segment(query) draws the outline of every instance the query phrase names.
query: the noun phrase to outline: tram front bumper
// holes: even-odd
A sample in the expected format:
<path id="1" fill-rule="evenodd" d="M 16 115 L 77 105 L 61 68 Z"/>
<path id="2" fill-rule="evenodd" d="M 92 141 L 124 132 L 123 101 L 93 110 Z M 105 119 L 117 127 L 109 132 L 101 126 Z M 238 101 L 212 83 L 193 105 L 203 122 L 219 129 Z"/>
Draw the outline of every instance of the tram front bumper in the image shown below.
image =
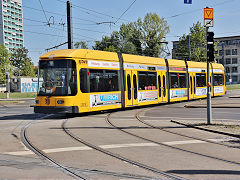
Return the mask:
<path id="1" fill-rule="evenodd" d="M 78 113 L 79 111 L 78 107 L 76 106 L 34 106 L 34 112 L 36 113 L 51 114 L 67 113 Z"/>

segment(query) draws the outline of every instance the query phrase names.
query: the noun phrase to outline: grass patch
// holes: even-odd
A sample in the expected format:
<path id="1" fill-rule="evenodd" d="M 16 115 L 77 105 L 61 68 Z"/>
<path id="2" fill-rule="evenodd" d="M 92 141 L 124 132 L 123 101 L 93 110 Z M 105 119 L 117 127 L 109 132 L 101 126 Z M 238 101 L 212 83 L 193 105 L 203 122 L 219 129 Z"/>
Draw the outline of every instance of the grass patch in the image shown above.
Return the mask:
<path id="1" fill-rule="evenodd" d="M 35 98 L 37 94 L 35 93 L 22 93 L 14 92 L 16 93 L 11 93 L 9 94 L 9 98 L 11 98 L 15 99 L 16 97 L 16 99 L 27 98 Z M 0 93 L 0 99 L 5 99 L 6 98 L 6 94 L 4 93 Z"/>
<path id="2" fill-rule="evenodd" d="M 240 84 L 233 84 L 231 85 L 226 85 L 228 91 L 229 90 L 235 90 L 240 89 Z"/>

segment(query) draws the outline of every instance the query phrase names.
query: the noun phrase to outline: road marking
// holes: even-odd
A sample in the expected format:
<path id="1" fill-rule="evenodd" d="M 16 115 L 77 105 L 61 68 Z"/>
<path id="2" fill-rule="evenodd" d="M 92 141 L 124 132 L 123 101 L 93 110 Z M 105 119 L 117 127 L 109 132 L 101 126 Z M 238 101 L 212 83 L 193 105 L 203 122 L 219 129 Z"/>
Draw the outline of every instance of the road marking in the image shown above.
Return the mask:
<path id="1" fill-rule="evenodd" d="M 105 145 L 101 145 L 98 147 L 105 149 L 112 149 L 121 148 L 140 147 L 153 147 L 160 146 L 160 145 L 153 143 L 131 143 L 129 144 L 117 144 Z M 68 147 L 62 148 L 46 149 L 42 151 L 45 153 L 52 153 L 63 152 L 76 151 L 80 151 L 93 150 L 92 148 L 85 146 L 81 146 L 79 147 Z M 198 140 L 188 140 L 184 141 L 178 141 L 162 142 L 160 143 L 167 145 L 177 145 L 192 144 L 207 143 L 209 142 Z M 22 156 L 27 155 L 31 155 L 35 154 L 31 151 L 30 150 L 26 151 L 8 152 L 3 152 L 3 154 L 13 155 Z M 232 138 L 230 139 L 206 139 L 209 141 L 219 142 L 222 141 L 228 141 L 233 140 Z"/>
<path id="2" fill-rule="evenodd" d="M 141 116 L 141 118 L 144 118 L 157 119 L 155 120 L 160 119 L 168 119 L 166 120 L 171 119 L 172 119 L 179 120 L 177 119 L 182 120 L 206 120 L 206 118 L 190 118 L 192 117 L 189 118 L 185 117 L 187 118 L 177 117 L 157 117 L 145 116 Z M 236 121 L 240 119 L 212 119 L 218 121 L 224 120 L 222 121 L 230 121 L 228 120 L 234 121 L 232 120 Z M 145 120 L 148 121 L 152 121 L 150 120 Z"/>

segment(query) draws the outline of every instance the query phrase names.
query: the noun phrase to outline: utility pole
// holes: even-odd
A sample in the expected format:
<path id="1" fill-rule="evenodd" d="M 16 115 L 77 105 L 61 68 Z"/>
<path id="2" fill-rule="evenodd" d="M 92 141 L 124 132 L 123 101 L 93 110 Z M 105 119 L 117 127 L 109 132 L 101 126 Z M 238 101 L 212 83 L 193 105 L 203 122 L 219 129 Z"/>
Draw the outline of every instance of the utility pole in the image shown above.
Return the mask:
<path id="1" fill-rule="evenodd" d="M 190 35 L 187 35 L 187 47 L 188 57 L 188 61 L 190 61 L 191 57 L 191 52 L 190 39 Z"/>
<path id="2" fill-rule="evenodd" d="M 6 92 L 5 90 L 6 95 L 6 99 L 9 99 L 10 87 L 10 73 L 8 72 L 7 71 L 6 65 L 5 67 L 6 81 Z"/>
<path id="3" fill-rule="evenodd" d="M 73 41 L 72 26 L 72 3 L 69 1 L 67 1 L 67 25 L 68 41 L 68 49 L 73 49 Z"/>

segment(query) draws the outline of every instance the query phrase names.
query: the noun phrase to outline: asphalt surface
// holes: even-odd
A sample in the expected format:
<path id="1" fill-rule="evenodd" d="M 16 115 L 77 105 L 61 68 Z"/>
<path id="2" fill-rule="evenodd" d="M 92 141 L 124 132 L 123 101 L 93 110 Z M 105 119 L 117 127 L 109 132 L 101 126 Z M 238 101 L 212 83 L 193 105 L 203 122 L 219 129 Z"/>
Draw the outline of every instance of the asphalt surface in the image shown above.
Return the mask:
<path id="1" fill-rule="evenodd" d="M 206 113 L 205 100 L 198 100 L 187 102 L 168 104 L 123 111 L 111 112 L 109 119 L 111 123 L 117 127 L 117 129 L 110 125 L 106 120 L 110 112 L 104 113 L 82 115 L 68 118 L 66 125 L 70 132 L 86 141 L 120 156 L 133 160 L 173 175 L 189 179 L 240 179 L 240 174 L 239 139 L 230 135 L 239 135 L 240 113 L 238 109 L 240 106 L 240 91 L 231 91 L 225 96 L 212 99 L 213 111 L 213 118 L 212 125 L 206 125 Z M 65 117 L 50 117 L 43 114 L 33 114 L 33 108 L 29 106 L 34 104 L 34 99 L 23 99 L 19 100 L 11 100 L 15 103 L 0 103 L 0 179 L 72 179 L 72 177 L 42 158 L 29 151 L 21 142 L 21 129 L 30 122 L 34 123 L 27 129 L 27 134 L 33 144 L 52 158 L 65 166 L 73 169 L 87 179 L 169 179 L 164 176 L 119 160 L 109 156 L 101 152 L 91 149 L 69 137 L 61 128 L 62 123 Z M 206 130 L 213 130 L 216 132 L 210 132 Z M 136 120 L 136 114 L 140 121 Z M 227 136 L 224 132 L 230 133 Z"/>

